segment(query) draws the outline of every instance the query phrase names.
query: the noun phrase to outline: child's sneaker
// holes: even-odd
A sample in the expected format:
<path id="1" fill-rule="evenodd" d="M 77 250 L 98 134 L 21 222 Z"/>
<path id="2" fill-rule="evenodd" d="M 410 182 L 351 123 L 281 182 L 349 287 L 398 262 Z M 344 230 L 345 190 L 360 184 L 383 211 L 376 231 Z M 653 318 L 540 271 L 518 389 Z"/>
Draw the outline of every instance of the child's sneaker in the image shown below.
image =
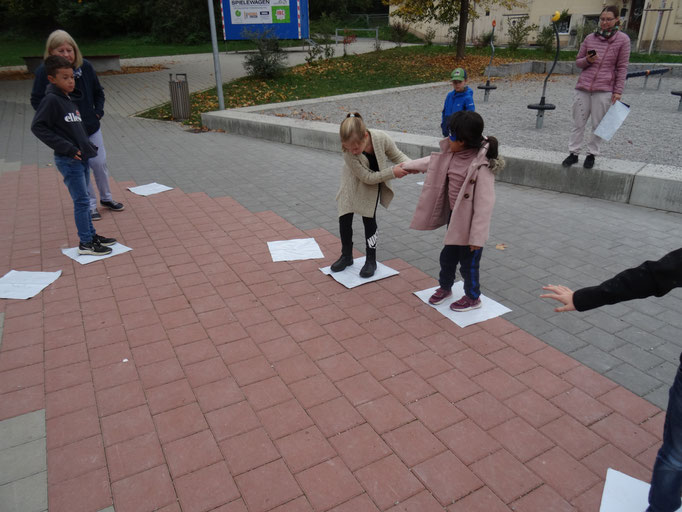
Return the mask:
<path id="1" fill-rule="evenodd" d="M 95 234 L 93 237 L 93 241 L 103 246 L 111 246 L 117 243 L 117 240 L 114 238 L 110 238 L 102 236 Z"/>
<path id="2" fill-rule="evenodd" d="M 452 294 L 451 290 L 445 290 L 439 287 L 429 299 L 429 304 L 436 305 L 440 304 L 453 295 Z"/>
<path id="3" fill-rule="evenodd" d="M 79 243 L 78 253 L 81 255 L 87 255 L 102 256 L 110 254 L 113 250 L 109 247 L 106 247 L 97 242 L 94 240 L 88 243 Z"/>
<path id="4" fill-rule="evenodd" d="M 465 295 L 460 299 L 450 305 L 450 310 L 458 312 L 463 312 L 471 310 L 481 308 L 481 302 L 480 298 L 472 299 Z"/>

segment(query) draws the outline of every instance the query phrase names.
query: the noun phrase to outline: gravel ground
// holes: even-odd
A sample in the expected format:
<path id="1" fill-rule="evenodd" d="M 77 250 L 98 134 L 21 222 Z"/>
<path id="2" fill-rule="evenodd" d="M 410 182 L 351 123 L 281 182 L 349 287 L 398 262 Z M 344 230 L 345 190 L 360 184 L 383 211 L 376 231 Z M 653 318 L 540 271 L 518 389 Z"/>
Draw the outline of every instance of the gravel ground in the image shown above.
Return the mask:
<path id="1" fill-rule="evenodd" d="M 571 108 L 576 75 L 553 75 L 547 85 L 546 102 L 556 104 L 556 110 L 546 112 L 542 129 L 536 130 L 536 111 L 527 109 L 528 104 L 539 103 L 545 75 L 525 75 L 519 79 L 496 79 L 498 89 L 492 91 L 488 103 L 483 103 L 484 91 L 476 89 L 483 82 L 471 81 L 477 110 L 486 122 L 485 134 L 497 136 L 503 146 L 534 148 L 568 153 L 567 145 L 571 124 Z M 611 141 L 602 143 L 602 153 L 604 157 L 676 166 L 680 166 L 680 150 L 682 113 L 677 110 L 679 97 L 671 95 L 669 91 L 682 89 L 682 77 L 664 77 L 659 90 L 655 90 L 659 78 L 649 77 L 647 89 L 643 89 L 644 77 L 638 77 L 628 80 L 622 100 L 631 106 L 631 112 L 621 128 Z M 287 116 L 337 123 L 350 111 L 360 111 L 369 127 L 410 133 L 440 136 L 440 116 L 444 99 L 451 86 L 447 83 L 439 83 L 432 86 L 405 91 L 391 91 L 381 94 L 341 101 L 325 101 L 296 108 L 275 109 L 262 112 L 269 115 Z"/>

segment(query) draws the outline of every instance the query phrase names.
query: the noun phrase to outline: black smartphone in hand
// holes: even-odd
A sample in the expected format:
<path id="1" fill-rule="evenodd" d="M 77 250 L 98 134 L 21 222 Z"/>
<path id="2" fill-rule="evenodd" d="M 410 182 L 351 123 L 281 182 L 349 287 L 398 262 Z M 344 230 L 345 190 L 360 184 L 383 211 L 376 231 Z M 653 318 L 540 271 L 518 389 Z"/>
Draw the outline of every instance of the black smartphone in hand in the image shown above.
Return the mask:
<path id="1" fill-rule="evenodd" d="M 590 49 L 587 53 L 588 56 L 592 57 L 596 56 L 596 50 L 592 49 L 591 51 Z"/>

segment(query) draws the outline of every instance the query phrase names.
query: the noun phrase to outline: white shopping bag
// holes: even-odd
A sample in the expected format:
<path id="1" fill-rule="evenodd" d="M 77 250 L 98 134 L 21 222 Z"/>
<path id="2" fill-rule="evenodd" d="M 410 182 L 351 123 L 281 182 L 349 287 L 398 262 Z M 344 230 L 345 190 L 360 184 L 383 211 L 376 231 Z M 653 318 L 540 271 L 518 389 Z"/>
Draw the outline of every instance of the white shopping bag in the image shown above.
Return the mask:
<path id="1" fill-rule="evenodd" d="M 630 110 L 630 106 L 620 101 L 616 101 L 609 109 L 594 132 L 594 134 L 607 141 L 609 141 L 620 127 L 628 115 Z"/>

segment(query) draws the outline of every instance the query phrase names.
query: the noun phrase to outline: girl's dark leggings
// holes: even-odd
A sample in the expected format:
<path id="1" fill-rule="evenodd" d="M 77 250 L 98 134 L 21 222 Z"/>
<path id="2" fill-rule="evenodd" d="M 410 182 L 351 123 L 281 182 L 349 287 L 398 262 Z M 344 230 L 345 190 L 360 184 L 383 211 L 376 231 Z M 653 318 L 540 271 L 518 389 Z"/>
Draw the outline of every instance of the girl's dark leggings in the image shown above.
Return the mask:
<path id="1" fill-rule="evenodd" d="M 353 235 L 352 224 L 354 215 L 352 212 L 339 217 L 340 234 L 342 243 L 344 246 L 352 244 L 352 239 Z M 366 248 L 368 249 L 372 249 L 376 248 L 376 237 L 377 229 L 376 216 L 372 217 L 366 217 L 362 217 L 365 232 Z"/>
<path id="2" fill-rule="evenodd" d="M 472 299 L 477 299 L 480 295 L 479 269 L 482 252 L 482 248 L 472 252 L 468 246 L 446 245 L 440 253 L 440 266 L 439 283 L 440 287 L 446 290 L 450 290 L 454 283 L 456 276 L 457 265 L 460 264 L 460 272 L 464 281 L 464 290 L 466 295 Z"/>

